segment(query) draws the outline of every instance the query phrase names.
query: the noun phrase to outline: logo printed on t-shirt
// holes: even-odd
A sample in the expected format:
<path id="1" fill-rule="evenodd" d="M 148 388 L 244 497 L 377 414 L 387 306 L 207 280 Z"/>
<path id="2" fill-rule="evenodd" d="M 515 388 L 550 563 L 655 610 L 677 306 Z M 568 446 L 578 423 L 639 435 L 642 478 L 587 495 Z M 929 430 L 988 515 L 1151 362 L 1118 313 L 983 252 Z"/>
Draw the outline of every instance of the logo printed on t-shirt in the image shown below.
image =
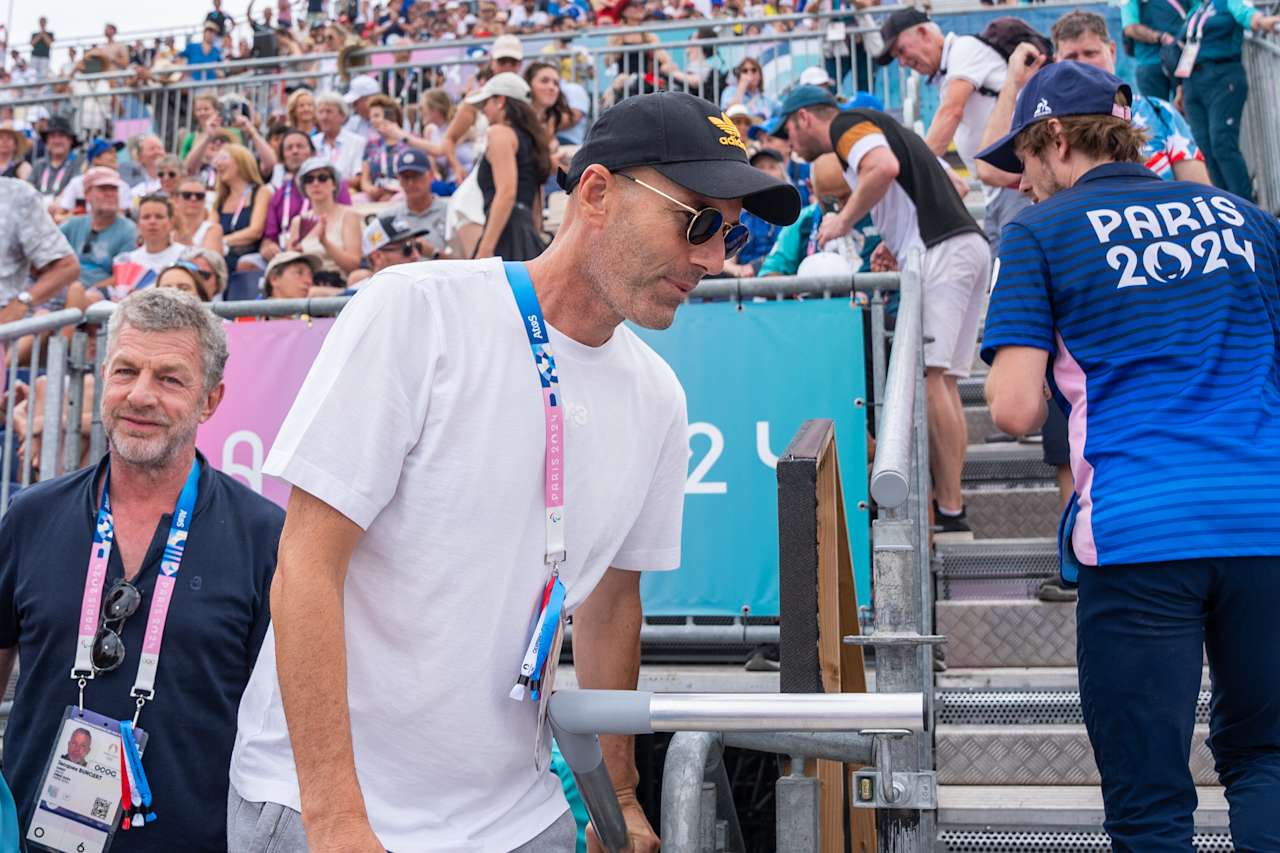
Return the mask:
<path id="1" fill-rule="evenodd" d="M 1190 203 L 1168 202 L 1152 206 L 1128 205 L 1121 209 L 1100 208 L 1087 211 L 1086 216 L 1100 245 L 1110 245 L 1105 255 L 1108 266 L 1122 274 L 1116 288 L 1148 285 L 1152 279 L 1159 284 L 1182 279 L 1191 273 L 1197 258 L 1202 262 L 1202 275 L 1230 268 L 1229 255 L 1245 260 L 1251 270 L 1256 270 L 1254 246 L 1250 240 L 1239 237 L 1233 227 L 1245 224 L 1244 216 L 1230 199 L 1222 196 L 1195 196 Z M 1195 234 L 1188 239 L 1177 239 L 1181 233 Z"/>

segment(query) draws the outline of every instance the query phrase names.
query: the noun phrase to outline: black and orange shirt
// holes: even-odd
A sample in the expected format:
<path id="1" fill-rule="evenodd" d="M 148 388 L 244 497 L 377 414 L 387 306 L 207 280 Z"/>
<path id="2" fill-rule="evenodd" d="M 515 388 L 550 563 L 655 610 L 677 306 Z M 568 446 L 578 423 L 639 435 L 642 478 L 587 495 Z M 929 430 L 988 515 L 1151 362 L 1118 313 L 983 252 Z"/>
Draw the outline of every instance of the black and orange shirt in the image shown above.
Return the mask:
<path id="1" fill-rule="evenodd" d="M 841 112 L 830 125 L 831 143 L 845 170 L 845 178 L 852 189 L 856 190 L 859 165 L 863 157 L 878 148 L 888 148 L 898 161 L 898 175 L 890 189 L 871 210 L 871 216 L 883 240 L 893 252 L 901 266 L 912 248 L 930 248 L 949 238 L 968 233 L 982 233 L 954 187 L 942 164 L 921 138 L 884 112 L 866 109 Z"/>

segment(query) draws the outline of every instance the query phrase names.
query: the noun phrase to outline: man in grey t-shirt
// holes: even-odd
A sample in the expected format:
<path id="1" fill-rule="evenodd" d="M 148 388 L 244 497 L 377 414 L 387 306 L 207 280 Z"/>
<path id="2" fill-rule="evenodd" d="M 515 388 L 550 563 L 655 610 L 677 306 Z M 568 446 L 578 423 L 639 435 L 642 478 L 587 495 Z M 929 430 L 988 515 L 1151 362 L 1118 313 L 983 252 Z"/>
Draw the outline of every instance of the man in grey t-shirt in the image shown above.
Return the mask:
<path id="1" fill-rule="evenodd" d="M 447 202 L 433 195 L 431 188 L 432 175 L 429 157 L 423 152 L 413 148 L 400 153 L 395 162 L 396 176 L 404 193 L 404 199 L 390 206 L 383 215 L 408 223 L 404 230 L 425 231 L 422 238 L 436 251 L 435 257 L 448 257 L 445 233 Z"/>
<path id="2" fill-rule="evenodd" d="M 0 178 L 0 324 L 24 318 L 37 306 L 63 294 L 67 286 L 79 277 L 80 267 L 75 251 L 46 211 L 42 198 L 30 184 L 13 178 Z"/>

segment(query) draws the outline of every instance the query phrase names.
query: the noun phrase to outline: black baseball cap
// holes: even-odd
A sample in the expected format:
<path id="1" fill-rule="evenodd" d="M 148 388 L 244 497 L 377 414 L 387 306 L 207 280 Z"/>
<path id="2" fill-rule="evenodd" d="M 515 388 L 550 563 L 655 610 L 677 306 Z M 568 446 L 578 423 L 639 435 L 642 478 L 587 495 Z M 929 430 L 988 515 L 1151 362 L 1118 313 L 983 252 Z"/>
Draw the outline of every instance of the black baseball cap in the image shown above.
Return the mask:
<path id="1" fill-rule="evenodd" d="M 928 15 L 916 8 L 912 7 L 891 13 L 882 24 L 880 33 L 883 43 L 883 49 L 877 56 L 875 60 L 878 65 L 884 66 L 893 61 L 893 48 L 897 38 L 902 32 L 920 24 L 927 23 L 931 20 Z"/>
<path id="2" fill-rule="evenodd" d="M 571 194 L 589 165 L 599 164 L 613 172 L 641 166 L 651 167 L 675 183 L 702 196 L 715 199 L 742 199 L 744 209 L 772 224 L 785 225 L 795 221 L 801 208 L 799 192 L 790 184 L 776 179 L 750 166 L 745 145 L 734 123 L 715 104 L 684 92 L 661 92 L 630 97 L 605 111 L 592 125 L 583 144 L 574 156 L 567 173 L 562 170 L 558 178 L 560 187 Z"/>

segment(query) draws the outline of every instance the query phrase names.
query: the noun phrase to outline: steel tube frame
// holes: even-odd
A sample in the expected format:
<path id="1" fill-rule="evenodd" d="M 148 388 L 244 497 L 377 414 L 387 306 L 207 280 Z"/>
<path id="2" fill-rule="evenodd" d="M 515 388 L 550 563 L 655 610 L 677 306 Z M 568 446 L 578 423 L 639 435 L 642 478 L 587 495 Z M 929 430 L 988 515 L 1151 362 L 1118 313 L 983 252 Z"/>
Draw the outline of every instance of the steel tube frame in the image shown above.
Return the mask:
<path id="1" fill-rule="evenodd" d="M 69 378 L 68 389 L 67 424 L 63 434 L 63 472 L 69 472 L 77 469 L 81 453 L 81 443 L 80 426 L 84 411 L 84 381 L 90 367 L 85 363 L 87 343 L 87 333 L 81 329 L 77 329 L 72 338 L 68 367 Z"/>
<path id="2" fill-rule="evenodd" d="M 57 476 L 59 472 L 58 465 L 64 399 L 67 340 L 60 334 L 52 334 L 47 341 L 47 361 L 45 393 L 40 461 L 39 480 L 43 481 Z M 30 403 L 33 411 L 36 402 L 33 394 Z M 35 380 L 33 376 L 32 387 L 34 392 Z"/>
<path id="3" fill-rule="evenodd" d="M 679 731 L 758 732 L 796 731 L 853 732 L 866 729 L 904 729 L 919 733 L 924 727 L 924 695 L 910 692 L 866 694 L 666 694 L 637 691 L 560 690 L 551 697 L 549 713 L 560 728 L 568 732 L 629 735 Z"/>
<path id="4" fill-rule="evenodd" d="M 552 717 L 549 722 L 562 756 L 573 773 L 597 836 L 605 850 L 614 853 L 625 849 L 628 842 L 628 834 L 613 785 L 603 758 L 597 734 L 564 731 Z"/>
<path id="5" fill-rule="evenodd" d="M 913 252 L 902 275 L 899 310 L 894 331 L 894 343 L 889 360 L 881 419 L 881 429 L 878 434 L 875 460 L 870 487 L 871 494 L 882 511 L 889 511 L 889 517 L 897 517 L 911 490 L 913 429 L 916 410 L 916 382 L 921 369 L 920 349 L 922 336 L 921 305 L 921 258 L 919 252 Z"/>
<path id="6" fill-rule="evenodd" d="M 703 797 L 703 784 L 712 765 L 721 766 L 723 743 L 718 731 L 679 732 L 669 741 L 663 770 L 661 804 L 661 834 L 663 849 L 675 853 L 701 853 L 706 850 L 703 829 L 706 819 Z"/>

